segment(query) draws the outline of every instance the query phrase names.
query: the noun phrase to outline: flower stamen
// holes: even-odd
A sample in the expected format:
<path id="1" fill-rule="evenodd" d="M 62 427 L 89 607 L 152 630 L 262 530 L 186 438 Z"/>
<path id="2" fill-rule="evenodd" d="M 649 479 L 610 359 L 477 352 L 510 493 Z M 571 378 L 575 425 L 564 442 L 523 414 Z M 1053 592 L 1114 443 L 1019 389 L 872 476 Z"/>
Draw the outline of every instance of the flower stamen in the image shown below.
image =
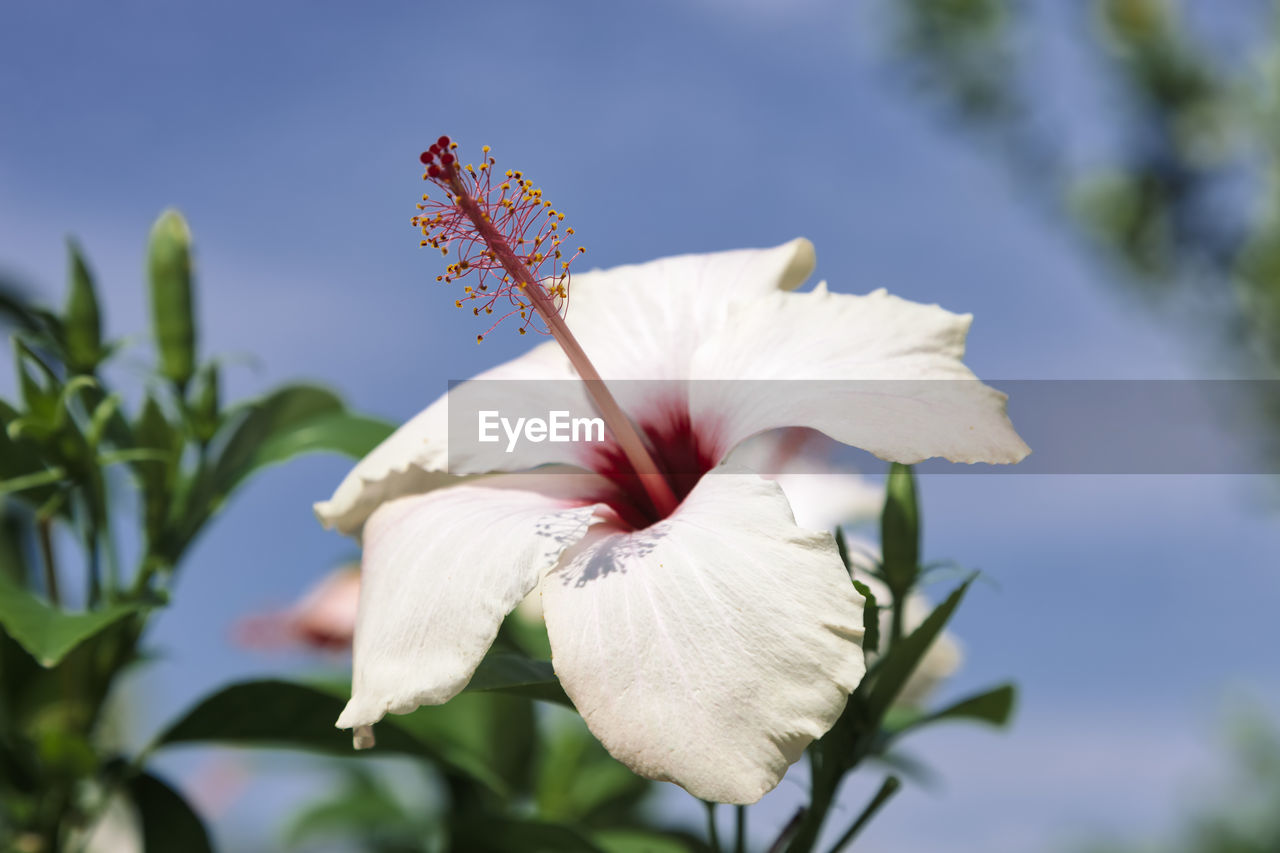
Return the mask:
<path id="1" fill-rule="evenodd" d="M 412 223 L 423 231 L 422 245 L 440 249 L 445 256 L 454 245 L 460 259 L 436 279 L 450 283 L 476 270 L 479 280 L 455 305 L 483 299 L 472 311 L 491 313 L 498 300 L 505 298 L 512 307 L 488 331 L 515 314 L 523 321 L 518 332 L 524 334 L 536 315 L 565 353 L 661 518 L 671 514 L 678 502 L 667 479 L 655 463 L 638 431 L 622 410 L 561 315 L 568 308 L 569 264 L 586 250 L 580 246 L 569 259 L 562 258 L 560 224 L 564 217 L 520 171 L 505 171 L 505 182 L 493 187 L 494 161 L 485 145 L 483 169 L 460 166 L 453 152 L 458 145 L 443 135 L 419 158 L 427 168 L 423 178 L 444 190 L 447 202 L 434 201 L 425 195 L 418 209 L 433 212 L 413 217 Z M 549 261 L 553 264 L 549 275 L 540 272 Z M 528 250 L 521 255 L 512 244 Z M 477 342 L 482 342 L 486 333 L 477 335 Z M 567 235 L 575 233 L 571 227 L 564 230 Z"/>

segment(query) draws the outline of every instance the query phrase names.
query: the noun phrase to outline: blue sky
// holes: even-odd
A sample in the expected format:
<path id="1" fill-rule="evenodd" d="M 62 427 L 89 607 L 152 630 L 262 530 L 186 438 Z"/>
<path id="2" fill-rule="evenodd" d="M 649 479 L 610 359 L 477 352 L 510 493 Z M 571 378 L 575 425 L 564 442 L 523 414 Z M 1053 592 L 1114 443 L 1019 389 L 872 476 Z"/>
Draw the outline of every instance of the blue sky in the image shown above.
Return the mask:
<path id="1" fill-rule="evenodd" d="M 588 250 L 583 268 L 808 237 L 818 246 L 818 277 L 847 293 L 885 287 L 902 296 L 975 314 L 967 362 L 985 379 L 1222 377 L 1186 334 L 1155 319 L 1013 182 L 996 159 L 925 109 L 884 60 L 883 17 L 846 3 L 707 0 L 637 4 L 343 4 L 332 2 L 173 4 L 135 0 L 114 5 L 21 4 L 0 15 L 0 264 L 60 300 L 64 234 L 78 235 L 104 288 L 109 330 L 134 336 L 146 328 L 143 246 L 152 219 L 169 204 L 186 213 L 197 239 L 204 352 L 229 354 L 228 398 L 301 377 L 336 386 L 356 408 L 402 421 L 459 379 L 519 352 L 515 332 L 475 346 L 476 331 L 435 284 L 436 258 L 419 251 L 408 219 L 420 189 L 417 153 L 442 132 L 471 148 L 490 143 L 502 166 L 525 169 L 571 219 Z M 947 785 L 941 793 L 908 791 L 865 835 L 866 850 L 1027 851 L 1107 832 L 1148 835 L 1178 816 L 1184 780 L 1213 766 L 1226 696 L 1243 696 L 1280 709 L 1280 686 L 1266 639 L 1280 585 L 1274 566 L 1278 534 L 1265 482 L 1249 477 L 936 476 L 923 479 L 927 557 L 983 568 L 997 583 L 976 589 L 955 622 L 968 658 L 949 695 L 1013 676 L 1024 688 L 1018 726 L 1007 736 L 952 728 L 929 735 L 917 753 L 934 760 Z M 175 601 L 151 637 L 162 658 L 140 680 L 139 730 L 146 731 L 221 681 L 313 664 L 234 649 L 228 633 L 239 615 L 284 603 L 354 549 L 316 525 L 309 504 L 328 495 L 348 466 L 342 459 L 309 458 L 266 473 L 221 515 L 190 555 Z M 269 826 L 304 785 L 297 760 L 265 770 L 219 828 Z M 1063 61 L 1044 85 L 1045 102 L 1068 115 L 1092 94 L 1066 39 L 1041 45 Z M 801 784 L 790 779 L 758 809 L 761 825 L 787 817 Z M 117 374 L 137 380 L 150 345 L 139 339 Z M 212 758 L 198 753 L 173 760 L 173 772 L 190 776 Z M 1083 151 L 1107 131 L 1079 121 Z M 868 775 L 849 799 L 854 809 L 876 780 Z M 663 803 L 684 815 L 689 801 L 674 792 Z"/>

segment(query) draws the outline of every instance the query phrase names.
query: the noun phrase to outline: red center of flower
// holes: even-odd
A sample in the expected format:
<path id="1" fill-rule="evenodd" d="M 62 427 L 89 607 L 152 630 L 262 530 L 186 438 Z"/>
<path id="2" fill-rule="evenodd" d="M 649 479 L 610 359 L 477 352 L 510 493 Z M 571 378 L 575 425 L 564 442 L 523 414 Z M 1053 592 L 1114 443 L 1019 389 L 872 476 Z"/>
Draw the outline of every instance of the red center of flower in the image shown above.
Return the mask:
<path id="1" fill-rule="evenodd" d="M 656 466 L 662 471 L 678 503 L 686 498 L 702 476 L 717 464 L 719 456 L 714 442 L 694 425 L 683 400 L 673 402 L 653 412 L 651 418 L 640 422 L 639 426 Z M 624 452 L 615 443 L 607 442 L 599 445 L 589 445 L 591 454 L 583 464 L 606 479 L 615 487 L 588 499 L 608 504 L 628 526 L 638 530 L 662 520 L 666 514 L 655 512 Z"/>

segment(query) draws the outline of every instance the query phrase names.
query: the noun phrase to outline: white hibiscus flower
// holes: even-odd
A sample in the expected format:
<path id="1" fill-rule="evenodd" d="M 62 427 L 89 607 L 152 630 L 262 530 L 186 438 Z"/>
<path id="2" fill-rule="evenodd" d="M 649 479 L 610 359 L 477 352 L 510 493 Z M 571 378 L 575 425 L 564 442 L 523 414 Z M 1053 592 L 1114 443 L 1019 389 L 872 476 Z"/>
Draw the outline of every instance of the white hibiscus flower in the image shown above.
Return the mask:
<path id="1" fill-rule="evenodd" d="M 353 694 L 337 725 L 356 729 L 359 743 L 380 717 L 446 701 L 464 688 L 507 614 L 543 579 L 543 603 L 556 674 L 589 727 L 613 755 L 643 776 L 675 782 L 703 800 L 750 804 L 774 787 L 808 744 L 832 726 L 864 672 L 861 605 L 828 532 L 799 528 L 779 484 L 724 460 L 739 443 L 764 431 L 805 426 L 893 461 L 913 463 L 936 455 L 963 462 L 1015 463 L 1029 452 L 1006 418 L 1004 395 L 980 383 L 960 361 L 970 318 L 877 292 L 865 296 L 791 291 L 807 278 L 815 261 L 811 244 L 798 240 L 776 248 L 678 257 L 576 276 L 565 331 L 528 353 L 476 378 L 566 380 L 522 383 L 531 395 L 577 396 L 539 405 L 581 410 L 580 352 L 588 354 L 602 379 L 717 380 L 653 384 L 618 398 L 649 458 L 635 465 L 636 447 L 526 442 L 510 454 L 500 445 L 448 446 L 448 399 L 439 399 L 361 461 L 317 513 L 326 525 L 364 538 L 363 576 L 354 648 Z M 495 408 L 511 405 L 511 383 L 503 383 Z M 561 347 L 569 332 L 580 350 L 570 358 Z M 486 386 L 473 380 L 467 392 L 482 400 Z M 548 464 L 575 466 L 581 473 L 559 473 Z"/>

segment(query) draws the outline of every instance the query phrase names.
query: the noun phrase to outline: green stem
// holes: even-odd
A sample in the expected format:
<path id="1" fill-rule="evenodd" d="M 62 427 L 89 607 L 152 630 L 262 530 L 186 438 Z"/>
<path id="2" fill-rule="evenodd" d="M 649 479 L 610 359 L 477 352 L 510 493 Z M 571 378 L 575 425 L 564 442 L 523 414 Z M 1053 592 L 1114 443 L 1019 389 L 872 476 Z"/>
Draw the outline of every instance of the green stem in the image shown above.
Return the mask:
<path id="1" fill-rule="evenodd" d="M 736 829 L 734 849 L 735 853 L 746 853 L 746 816 L 747 812 L 746 807 L 739 804 L 736 808 Z"/>
<path id="2" fill-rule="evenodd" d="M 105 554 L 106 566 L 107 591 L 109 600 L 116 600 L 121 590 L 120 563 L 112 525 L 109 518 L 102 528 L 102 543 Z"/>
<path id="3" fill-rule="evenodd" d="M 86 513 L 86 522 L 84 526 L 84 533 L 85 547 L 88 559 L 88 604 L 91 609 L 97 606 L 102 599 L 101 562 L 99 535 L 98 525 L 92 508 L 87 508 Z"/>
<path id="4" fill-rule="evenodd" d="M 829 851 L 829 853 L 839 853 L 849 845 L 863 828 L 878 811 L 901 787 L 901 783 L 898 777 L 889 775 L 876 794 L 860 815 Z"/>
<path id="5" fill-rule="evenodd" d="M 52 519 L 47 518 L 40 518 L 37 524 L 39 544 L 42 556 L 46 593 L 54 606 L 60 607 L 61 603 L 51 532 Z"/>
<path id="6" fill-rule="evenodd" d="M 789 853 L 808 853 L 813 850 L 840 783 L 842 776 L 839 768 L 826 766 L 810 752 L 812 778 L 810 803 L 801 820 L 799 826 L 794 835 L 784 849 Z"/>
<path id="7" fill-rule="evenodd" d="M 892 614 L 890 638 L 890 649 L 895 648 L 902 638 L 904 631 L 903 617 L 907 592 L 891 589 L 892 605 Z"/>
<path id="8" fill-rule="evenodd" d="M 707 815 L 707 830 L 710 848 L 717 853 L 721 853 L 722 849 L 716 824 L 715 815 L 716 803 L 704 801 Z"/>
<path id="9" fill-rule="evenodd" d="M 767 853 L 782 853 L 794 833 L 807 815 L 807 809 L 801 806 L 783 828 L 774 842 L 769 848 Z"/>

